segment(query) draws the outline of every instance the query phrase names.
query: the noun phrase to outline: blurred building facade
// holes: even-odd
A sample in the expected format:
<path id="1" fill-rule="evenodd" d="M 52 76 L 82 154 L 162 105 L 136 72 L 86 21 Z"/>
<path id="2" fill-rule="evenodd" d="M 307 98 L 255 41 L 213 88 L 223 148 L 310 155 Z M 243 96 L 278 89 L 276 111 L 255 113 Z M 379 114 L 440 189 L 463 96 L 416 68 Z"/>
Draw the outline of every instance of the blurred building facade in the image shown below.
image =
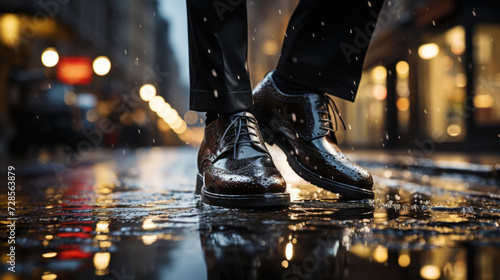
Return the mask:
<path id="1" fill-rule="evenodd" d="M 436 1 L 418 0 L 392 0 L 386 2 L 380 16 L 365 62 L 363 76 L 355 103 L 339 101 L 339 106 L 347 125 L 347 131 L 340 131 L 336 133 L 344 148 L 391 148 L 408 149 L 416 154 L 427 155 L 437 150 L 475 151 L 479 150 L 490 151 L 500 145 L 500 69 L 496 62 L 500 60 L 500 17 L 500 4 L 490 0 L 440 0 Z M 287 21 L 297 1 L 251 1 L 249 18 L 250 66 L 253 75 L 252 80 L 255 84 L 270 70 L 274 68 L 277 60 Z"/>
<path id="2" fill-rule="evenodd" d="M 31 142 L 37 142 L 33 137 L 43 138 L 43 133 L 29 133 L 45 126 L 46 139 L 38 139 L 41 145 L 60 140 L 74 145 L 86 137 L 80 132 L 94 128 L 104 133 L 95 146 L 130 146 L 153 145 L 157 142 L 175 142 L 179 139 L 158 139 L 168 134 L 158 134 L 157 116 L 139 96 L 140 87 L 145 84 L 153 84 L 157 93 L 180 111 L 187 111 L 187 96 L 179 81 L 178 66 L 168 41 L 168 22 L 158 14 L 158 0 L 139 1 L 135 0 L 83 1 L 66 0 L 16 1 L 0 2 L 0 58 L 2 62 L 0 73 L 0 138 L 5 142 L 14 143 L 13 147 L 21 151 Z M 111 63 L 111 70 L 103 76 L 92 74 L 91 81 L 72 84 L 58 78 L 58 66 L 45 67 L 40 57 L 48 47 L 58 53 L 60 63 L 67 57 L 87 58 L 90 62 L 101 55 L 107 57 Z M 75 132 L 81 134 L 74 139 L 49 139 L 64 126 L 69 126 L 67 133 Z M 58 111 L 55 105 L 46 101 L 58 95 L 65 102 L 59 102 L 59 115 L 49 117 L 41 107 L 51 108 L 50 112 Z M 69 115 L 68 121 L 54 128 L 46 124 L 64 119 L 63 115 Z M 54 93 L 58 87 L 62 90 L 58 93 Z"/>

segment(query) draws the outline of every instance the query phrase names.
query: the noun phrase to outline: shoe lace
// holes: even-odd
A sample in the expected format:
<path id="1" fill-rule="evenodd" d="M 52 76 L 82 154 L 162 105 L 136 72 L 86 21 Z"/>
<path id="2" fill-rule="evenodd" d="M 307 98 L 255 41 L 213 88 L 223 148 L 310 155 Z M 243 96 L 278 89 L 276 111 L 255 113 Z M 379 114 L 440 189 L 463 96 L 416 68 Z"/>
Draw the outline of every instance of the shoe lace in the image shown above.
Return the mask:
<path id="1" fill-rule="evenodd" d="M 331 132 L 336 132 L 338 129 L 338 120 L 336 119 L 339 119 L 343 126 L 344 130 L 346 130 L 346 126 L 344 121 L 337 106 L 333 99 L 329 95 L 325 94 L 325 100 L 323 100 L 325 107 L 324 105 L 325 110 L 318 110 L 318 113 L 322 116 L 327 116 L 327 118 L 320 118 L 320 122 L 326 123 L 326 126 L 322 126 L 319 128 L 326 130 L 326 133 Z M 332 119 L 334 120 L 332 123 Z M 333 114 L 333 119 L 332 117 Z"/>
<path id="2" fill-rule="evenodd" d="M 225 139 L 226 136 L 234 138 L 228 144 L 233 148 L 234 154 L 235 159 L 238 145 L 249 143 L 247 144 L 255 143 L 259 144 L 260 142 L 256 140 L 252 140 L 251 136 L 258 137 L 256 133 L 250 131 L 249 127 L 249 123 L 257 125 L 257 121 L 253 117 L 249 116 L 241 115 L 231 116 L 230 122 L 230 123 L 223 134 L 221 139 Z M 231 130 L 235 134 L 228 134 Z"/>

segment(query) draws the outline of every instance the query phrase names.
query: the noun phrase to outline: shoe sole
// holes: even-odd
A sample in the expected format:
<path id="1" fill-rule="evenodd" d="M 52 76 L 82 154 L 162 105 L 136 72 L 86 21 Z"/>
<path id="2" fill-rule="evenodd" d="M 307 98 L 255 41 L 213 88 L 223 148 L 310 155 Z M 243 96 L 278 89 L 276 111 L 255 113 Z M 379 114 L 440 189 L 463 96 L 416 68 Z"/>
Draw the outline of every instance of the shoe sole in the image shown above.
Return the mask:
<path id="1" fill-rule="evenodd" d="M 277 137 L 275 132 L 270 135 L 268 134 L 263 134 L 263 138 L 265 142 L 271 145 L 275 144 L 286 154 L 288 162 L 293 171 L 302 178 L 312 184 L 332 192 L 354 199 L 358 199 L 373 198 L 375 192 L 346 184 L 322 177 L 305 167 L 298 161 L 297 157 L 292 154 L 293 148 L 286 144 L 284 139 L 282 140 Z M 258 123 L 268 131 L 274 131 L 265 126 L 262 121 L 258 120 Z"/>
<path id="2" fill-rule="evenodd" d="M 236 195 L 220 194 L 211 192 L 205 187 L 202 174 L 198 173 L 195 194 L 195 196 L 199 196 L 201 201 L 208 204 L 228 208 L 251 209 L 280 209 L 287 208 L 290 204 L 290 195 L 287 193 L 272 193 L 262 194 L 240 195 Z"/>

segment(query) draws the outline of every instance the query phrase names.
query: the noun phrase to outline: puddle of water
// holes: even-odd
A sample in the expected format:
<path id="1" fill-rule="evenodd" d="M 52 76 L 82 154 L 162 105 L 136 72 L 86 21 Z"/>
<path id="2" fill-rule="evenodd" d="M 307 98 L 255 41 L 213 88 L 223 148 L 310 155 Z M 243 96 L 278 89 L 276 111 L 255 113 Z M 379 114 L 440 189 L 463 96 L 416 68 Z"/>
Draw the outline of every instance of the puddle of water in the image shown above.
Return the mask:
<path id="1" fill-rule="evenodd" d="M 16 274 L 7 273 L 7 255 L 2 255 L 2 279 L 125 279 L 359 279 L 368 277 L 394 279 L 410 278 L 427 279 L 497 279 L 500 275 L 500 226 L 500 204 L 498 183 L 482 178 L 436 175 L 393 168 L 372 167 L 370 171 L 375 175 L 375 200 L 349 201 L 334 194 L 307 184 L 282 167 L 294 204 L 287 210 L 270 212 L 224 209 L 200 204 L 193 196 L 196 151 L 189 149 L 152 149 L 138 151 L 135 156 L 108 155 L 107 159 L 93 164 L 78 167 L 66 173 L 61 182 L 53 175 L 18 178 L 18 220 L 16 224 Z M 2 220 L 5 225 L 7 216 L 2 211 Z M 7 244 L 2 243 L 3 252 L 7 252 Z"/>

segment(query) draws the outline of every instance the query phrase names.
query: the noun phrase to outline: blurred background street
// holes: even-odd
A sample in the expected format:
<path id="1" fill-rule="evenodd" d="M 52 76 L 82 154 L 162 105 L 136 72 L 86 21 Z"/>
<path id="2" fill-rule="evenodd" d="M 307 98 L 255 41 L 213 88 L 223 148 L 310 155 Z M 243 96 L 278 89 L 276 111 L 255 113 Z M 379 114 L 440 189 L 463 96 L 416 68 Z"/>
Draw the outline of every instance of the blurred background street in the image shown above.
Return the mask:
<path id="1" fill-rule="evenodd" d="M 374 174 L 376 199 L 353 202 L 305 183 L 291 172 L 281 151 L 271 148 L 275 162 L 284 174 L 294 202 L 291 209 L 269 213 L 221 209 L 198 204 L 193 194 L 196 169 L 196 151 L 203 137 L 204 115 L 189 110 L 186 6 L 182 0 L 56 0 L 22 1 L 7 0 L 0 2 L 0 167 L 6 175 L 8 165 L 16 168 L 16 273 L 7 272 L 9 244 L 2 242 L 1 279 L 218 279 L 226 277 L 253 279 L 359 279 L 368 275 L 381 279 L 500 279 L 500 243 L 500 87 L 500 5 L 494 0 L 398 0 L 386 1 L 369 48 L 356 102 L 336 101 L 348 129 L 336 133 L 343 151 Z M 253 86 L 276 66 L 286 25 L 297 1 L 283 0 L 248 0 L 249 22 L 249 67 Z M 8 225 L 7 188 L 1 188 L 2 223 Z M 2 228 L 2 241 L 7 239 L 10 229 Z M 7 186 L 8 177 L 1 176 L 2 186 Z"/>

